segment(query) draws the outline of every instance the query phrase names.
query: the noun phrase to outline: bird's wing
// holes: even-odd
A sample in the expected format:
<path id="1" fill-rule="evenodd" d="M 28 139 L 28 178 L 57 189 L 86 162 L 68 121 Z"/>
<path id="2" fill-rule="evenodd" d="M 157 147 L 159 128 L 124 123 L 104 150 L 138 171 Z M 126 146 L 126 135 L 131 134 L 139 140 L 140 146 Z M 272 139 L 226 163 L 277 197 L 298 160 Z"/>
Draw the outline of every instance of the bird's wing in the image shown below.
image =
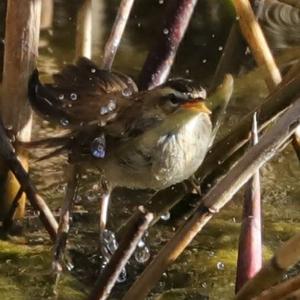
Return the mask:
<path id="1" fill-rule="evenodd" d="M 71 127 L 84 124 L 97 123 L 103 126 L 109 121 L 115 118 L 119 111 L 131 104 L 131 95 L 137 92 L 137 88 L 133 80 L 129 77 L 123 74 L 100 69 L 92 62 L 85 58 L 80 58 L 75 65 L 67 65 L 60 73 L 53 75 L 54 83 L 43 85 L 39 80 L 39 75 L 37 69 L 31 76 L 28 87 L 28 93 L 29 99 L 34 109 L 45 118 L 60 122 L 61 125 Z"/>

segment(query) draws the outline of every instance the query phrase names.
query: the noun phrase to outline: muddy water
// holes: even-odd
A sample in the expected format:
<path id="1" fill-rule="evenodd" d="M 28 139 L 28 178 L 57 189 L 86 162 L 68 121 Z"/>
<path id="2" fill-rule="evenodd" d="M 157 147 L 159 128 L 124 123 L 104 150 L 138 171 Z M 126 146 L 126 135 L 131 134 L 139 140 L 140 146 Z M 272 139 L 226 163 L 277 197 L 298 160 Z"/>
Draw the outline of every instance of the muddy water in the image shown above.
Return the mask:
<path id="1" fill-rule="evenodd" d="M 97 173 L 88 171 L 83 177 L 80 191 L 74 207 L 75 212 L 70 237 L 69 256 L 75 267 L 71 272 L 65 272 L 55 289 L 55 280 L 51 271 L 51 244 L 34 213 L 29 209 L 26 221 L 26 238 L 0 242 L 0 299 L 85 299 L 87 294 L 96 275 L 99 261 L 96 255 L 97 243 L 97 197 L 99 190 Z M 208 299 L 230 299 L 234 292 L 236 253 L 240 223 L 242 190 L 226 208 L 207 225 L 203 231 L 173 265 L 165 272 L 151 297 L 162 299 Z M 289 238 L 300 229 L 299 204 L 300 188 L 299 179 L 300 174 L 299 165 L 292 148 L 288 147 L 261 170 L 264 217 L 264 259 L 268 258 L 281 242 Z M 206 85 L 210 82 L 218 60 L 223 50 L 224 42 L 229 30 L 232 14 L 229 8 L 217 1 L 199 1 L 193 20 L 178 54 L 171 76 L 190 77 Z M 162 28 L 158 25 L 163 17 L 166 1 L 137 1 L 113 67 L 136 78 L 140 70 L 149 48 L 155 39 L 155 34 Z M 49 79 L 49 74 L 56 72 L 65 64 L 73 61 L 74 55 L 77 1 L 55 1 L 53 26 L 43 31 L 41 37 L 40 55 L 38 65 L 44 79 Z M 65 157 L 59 157 L 38 163 L 33 160 L 44 153 L 40 150 L 32 152 L 31 175 L 39 190 L 54 211 L 58 213 L 65 189 Z M 221 134 L 230 130 L 238 119 L 258 103 L 267 93 L 261 76 L 256 73 L 251 73 L 236 82 L 234 97 Z M 99 5 L 94 9 L 93 42 L 93 59 L 100 64 L 104 42 L 109 32 L 117 6 L 118 1 L 97 1 Z M 149 194 L 144 192 L 130 191 L 122 189 L 114 192 L 110 213 L 110 228 L 117 229 L 131 214 L 135 207 L 147 199 Z M 151 256 L 155 254 L 173 234 L 179 221 L 172 212 L 169 220 L 162 220 L 150 230 L 145 240 L 150 249 Z M 127 269 L 127 279 L 117 287 L 111 299 L 120 299 L 121 292 L 126 290 L 134 278 L 144 266 L 132 260 Z M 59 132 L 55 125 L 36 119 L 33 137 L 43 137 Z M 247 67 L 252 66 L 249 60 Z"/>

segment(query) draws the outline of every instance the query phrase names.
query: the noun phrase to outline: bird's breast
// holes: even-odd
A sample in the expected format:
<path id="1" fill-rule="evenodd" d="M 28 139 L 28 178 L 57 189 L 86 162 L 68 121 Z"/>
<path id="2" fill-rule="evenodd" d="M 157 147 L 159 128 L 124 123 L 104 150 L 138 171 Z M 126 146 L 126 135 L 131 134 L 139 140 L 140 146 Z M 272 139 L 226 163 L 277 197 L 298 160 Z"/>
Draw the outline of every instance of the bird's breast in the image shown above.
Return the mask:
<path id="1" fill-rule="evenodd" d="M 202 162 L 208 149 L 211 139 L 212 126 L 209 116 L 205 113 L 189 113 L 181 112 L 161 124 L 156 128 L 150 130 L 137 138 L 131 140 L 120 146 L 111 159 L 107 159 L 104 165 L 105 172 L 108 178 L 114 185 L 137 189 L 149 189 L 160 190 L 189 178 L 198 168 Z"/>
<path id="2" fill-rule="evenodd" d="M 200 114 L 192 118 L 185 124 L 177 129 L 169 132 L 158 139 L 156 155 L 153 161 L 152 171 L 156 181 L 159 185 L 168 186 L 182 181 L 190 177 L 200 166 L 205 156 L 210 143 L 211 133 L 211 125 L 210 120 L 207 114 Z"/>

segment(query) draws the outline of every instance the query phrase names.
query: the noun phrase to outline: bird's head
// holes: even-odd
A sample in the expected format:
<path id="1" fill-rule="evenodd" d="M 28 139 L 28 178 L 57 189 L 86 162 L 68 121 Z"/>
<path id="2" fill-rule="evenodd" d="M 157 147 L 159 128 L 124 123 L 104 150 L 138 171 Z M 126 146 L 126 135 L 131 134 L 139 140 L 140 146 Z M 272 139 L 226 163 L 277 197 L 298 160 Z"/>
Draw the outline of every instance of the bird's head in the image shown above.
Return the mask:
<path id="1" fill-rule="evenodd" d="M 156 96 L 157 100 L 157 104 L 167 113 L 171 113 L 181 108 L 196 110 L 202 112 L 210 114 L 211 113 L 205 104 L 206 94 L 206 90 L 201 87 L 196 87 L 194 83 L 190 80 L 183 79 L 173 79 L 169 80 L 164 84 L 155 89 Z"/>

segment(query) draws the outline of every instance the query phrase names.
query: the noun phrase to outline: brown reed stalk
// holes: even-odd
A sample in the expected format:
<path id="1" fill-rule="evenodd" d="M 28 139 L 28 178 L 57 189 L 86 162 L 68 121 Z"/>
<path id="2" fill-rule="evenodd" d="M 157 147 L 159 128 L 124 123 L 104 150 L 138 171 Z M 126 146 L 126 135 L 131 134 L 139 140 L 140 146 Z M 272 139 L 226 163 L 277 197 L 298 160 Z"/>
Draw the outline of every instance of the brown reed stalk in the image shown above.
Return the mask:
<path id="1" fill-rule="evenodd" d="M 27 85 L 28 79 L 35 66 L 38 50 L 41 4 L 40 0 L 17 1 L 11 0 L 7 0 L 7 8 L 5 32 L 5 46 L 3 76 L 3 91 L 0 105 L 1 117 L 4 123 L 5 127 L 12 130 L 19 140 L 24 141 L 29 141 L 31 136 L 32 114 L 30 106 L 27 100 Z M 20 187 L 18 182 L 12 173 L 8 171 L 7 167 L 3 167 L 0 175 L 3 186 L 3 192 L 0 205 L 1 218 L 5 218 L 9 212 L 13 201 Z M 23 195 L 20 200 L 14 216 L 15 220 L 22 220 L 25 212 L 25 198 Z M 28 164 L 25 152 L 20 149 L 16 149 L 18 154 L 19 159 L 22 163 L 25 169 L 28 169 Z"/>
<path id="2" fill-rule="evenodd" d="M 122 37 L 128 19 L 133 5 L 134 4 L 134 0 L 121 0 L 117 14 L 109 37 L 105 45 L 104 49 L 104 53 L 102 63 L 102 68 L 110 70 L 112 66 L 114 59 Z"/>

